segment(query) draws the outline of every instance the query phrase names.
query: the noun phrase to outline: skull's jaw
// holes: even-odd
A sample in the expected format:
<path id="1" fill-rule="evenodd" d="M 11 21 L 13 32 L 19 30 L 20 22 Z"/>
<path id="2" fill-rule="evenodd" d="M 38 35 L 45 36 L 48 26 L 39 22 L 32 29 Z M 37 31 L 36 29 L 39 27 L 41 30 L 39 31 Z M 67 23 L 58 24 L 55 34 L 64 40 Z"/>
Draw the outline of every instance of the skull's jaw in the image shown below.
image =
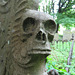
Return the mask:
<path id="1" fill-rule="evenodd" d="M 28 52 L 28 54 L 37 54 L 46 55 L 50 55 L 51 54 L 51 50 L 49 42 L 47 42 L 44 44 L 45 43 L 36 42 L 35 44 L 34 42 L 34 46 L 33 49 Z"/>

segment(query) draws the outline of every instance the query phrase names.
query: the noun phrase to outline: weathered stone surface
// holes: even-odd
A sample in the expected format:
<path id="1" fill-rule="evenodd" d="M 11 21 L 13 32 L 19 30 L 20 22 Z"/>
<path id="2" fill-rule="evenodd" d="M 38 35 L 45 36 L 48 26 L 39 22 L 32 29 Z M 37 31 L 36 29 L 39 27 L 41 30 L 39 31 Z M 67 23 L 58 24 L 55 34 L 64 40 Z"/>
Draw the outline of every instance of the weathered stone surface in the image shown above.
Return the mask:
<path id="1" fill-rule="evenodd" d="M 52 17 L 49 15 L 42 12 L 36 11 L 38 8 L 38 0 L 6 0 L 0 0 L 0 35 L 0 53 L 0 74 L 3 75 L 44 75 L 45 69 L 45 59 L 47 55 L 49 55 L 51 50 L 50 47 L 49 41 L 51 42 L 53 39 L 54 34 L 56 30 L 56 25 Z"/>

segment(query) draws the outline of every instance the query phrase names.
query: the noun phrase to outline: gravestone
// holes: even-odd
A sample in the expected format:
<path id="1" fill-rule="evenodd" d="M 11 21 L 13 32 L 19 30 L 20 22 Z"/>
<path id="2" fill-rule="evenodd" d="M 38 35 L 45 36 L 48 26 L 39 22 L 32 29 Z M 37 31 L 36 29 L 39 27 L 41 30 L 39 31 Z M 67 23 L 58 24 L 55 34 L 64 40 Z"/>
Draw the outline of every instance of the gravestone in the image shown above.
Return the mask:
<path id="1" fill-rule="evenodd" d="M 0 75 L 42 75 L 46 74 L 47 75 L 47 73 L 45 73 L 45 62 L 46 57 L 50 54 L 51 49 L 50 47 L 50 43 L 53 39 L 54 34 L 56 31 L 56 24 L 53 19 L 50 15 L 42 12 L 37 11 L 38 9 L 38 0 L 0 0 L 0 35 L 0 53 Z"/>
<path id="2" fill-rule="evenodd" d="M 65 30 L 63 33 L 63 40 L 68 40 L 66 41 L 71 40 L 72 36 L 72 34 L 70 30 Z"/>
<path id="3" fill-rule="evenodd" d="M 57 33 L 55 33 L 54 38 L 54 40 L 58 41 L 59 39 L 59 34 Z"/>

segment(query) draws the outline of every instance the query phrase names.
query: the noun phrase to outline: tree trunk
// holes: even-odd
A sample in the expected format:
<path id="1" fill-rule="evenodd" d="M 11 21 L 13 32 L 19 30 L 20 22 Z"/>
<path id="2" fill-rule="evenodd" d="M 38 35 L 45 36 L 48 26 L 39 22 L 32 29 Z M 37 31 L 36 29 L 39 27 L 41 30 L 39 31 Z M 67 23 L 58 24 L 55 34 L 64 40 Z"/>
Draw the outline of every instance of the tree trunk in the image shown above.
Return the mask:
<path id="1" fill-rule="evenodd" d="M 74 40 L 74 34 L 72 34 L 72 40 L 71 38 L 72 42 L 71 49 L 70 50 L 67 62 L 67 65 L 71 65 L 72 57 L 73 52 Z M 65 68 L 68 73 L 70 73 L 69 69 L 71 69 L 67 67 Z"/>
<path id="2" fill-rule="evenodd" d="M 59 24 L 57 24 L 57 28 L 56 33 L 58 33 L 59 28 Z"/>

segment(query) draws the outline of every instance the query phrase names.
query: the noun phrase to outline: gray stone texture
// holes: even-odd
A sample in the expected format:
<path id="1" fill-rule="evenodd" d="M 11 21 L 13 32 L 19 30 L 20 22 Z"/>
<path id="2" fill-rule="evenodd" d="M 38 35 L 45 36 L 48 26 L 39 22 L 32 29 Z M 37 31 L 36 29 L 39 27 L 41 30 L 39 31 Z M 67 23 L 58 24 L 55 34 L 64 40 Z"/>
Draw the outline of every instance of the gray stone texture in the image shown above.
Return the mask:
<path id="1" fill-rule="evenodd" d="M 53 39 L 54 34 L 56 30 L 56 25 L 52 17 L 49 15 L 42 12 L 37 11 L 38 9 L 38 0 L 0 0 L 0 75 L 47 75 L 47 73 L 45 73 L 45 58 L 50 54 L 50 50 L 51 52 L 49 41 L 50 43 Z"/>

